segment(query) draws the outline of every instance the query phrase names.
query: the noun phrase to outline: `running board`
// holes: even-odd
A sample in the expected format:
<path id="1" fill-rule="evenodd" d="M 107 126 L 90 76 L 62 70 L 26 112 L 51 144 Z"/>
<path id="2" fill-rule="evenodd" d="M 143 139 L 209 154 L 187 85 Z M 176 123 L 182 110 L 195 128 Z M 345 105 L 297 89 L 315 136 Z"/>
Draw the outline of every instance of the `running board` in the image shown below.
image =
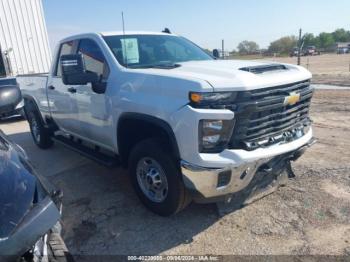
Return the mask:
<path id="1" fill-rule="evenodd" d="M 99 152 L 99 151 L 84 145 L 80 143 L 61 135 L 57 135 L 52 138 L 52 139 L 62 145 L 78 153 L 83 156 L 88 158 L 102 165 L 112 168 L 112 167 L 116 167 L 120 165 L 120 162 L 117 156 L 115 157 Z"/>

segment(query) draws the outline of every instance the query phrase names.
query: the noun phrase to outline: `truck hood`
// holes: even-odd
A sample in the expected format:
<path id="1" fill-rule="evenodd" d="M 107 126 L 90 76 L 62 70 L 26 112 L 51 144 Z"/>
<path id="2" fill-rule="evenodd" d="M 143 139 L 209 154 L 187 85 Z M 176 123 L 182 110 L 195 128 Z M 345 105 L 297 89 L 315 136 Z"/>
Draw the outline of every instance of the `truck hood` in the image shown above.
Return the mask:
<path id="1" fill-rule="evenodd" d="M 281 85 L 294 82 L 303 81 L 312 77 L 311 73 L 303 67 L 287 64 L 280 64 L 275 62 L 263 61 L 233 60 L 211 60 L 207 61 L 196 61 L 180 63 L 180 67 L 168 71 L 172 76 L 177 75 L 188 78 L 194 78 L 206 81 L 212 86 L 214 91 L 241 91 Z M 279 65 L 284 66 L 284 69 L 267 70 L 263 72 L 254 72 L 254 68 L 262 68 Z"/>
<path id="2" fill-rule="evenodd" d="M 60 217 L 60 213 L 50 197 L 49 193 L 52 192 L 52 186 L 45 181 L 35 173 L 28 161 L 25 152 L 17 145 L 8 140 L 0 129 L 0 254 L 3 256 L 19 256 L 32 247 L 36 241 L 55 225 Z"/>

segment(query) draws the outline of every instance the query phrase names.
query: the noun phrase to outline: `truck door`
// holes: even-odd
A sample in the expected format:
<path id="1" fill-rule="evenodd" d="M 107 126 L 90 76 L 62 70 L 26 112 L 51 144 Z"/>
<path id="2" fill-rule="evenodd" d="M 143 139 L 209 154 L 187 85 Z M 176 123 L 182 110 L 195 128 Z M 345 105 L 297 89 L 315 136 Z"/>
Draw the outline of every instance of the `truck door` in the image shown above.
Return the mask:
<path id="1" fill-rule="evenodd" d="M 52 72 L 47 84 L 47 89 L 48 103 L 50 108 L 51 116 L 57 124 L 61 130 L 70 133 L 74 134 L 79 132 L 78 111 L 77 104 L 75 98 L 75 93 L 71 93 L 71 86 L 67 86 L 63 84 L 62 79 L 60 62 L 60 58 L 62 55 L 71 54 L 75 53 L 76 47 L 76 41 L 71 41 L 61 44 L 59 51 L 56 58 L 55 64 L 55 68 L 53 68 Z"/>
<path id="2" fill-rule="evenodd" d="M 77 86 L 76 98 L 79 115 L 78 120 L 80 124 L 80 135 L 94 143 L 108 148 L 108 145 L 111 145 L 111 136 L 112 120 L 109 108 L 110 104 L 109 98 L 104 94 L 98 94 L 93 91 L 90 83 L 86 85 Z M 95 40 L 91 39 L 81 39 L 78 45 L 77 52 L 83 55 L 86 70 L 97 73 L 99 75 L 100 81 L 107 83 L 107 91 L 108 89 L 109 67 L 102 50 Z"/>

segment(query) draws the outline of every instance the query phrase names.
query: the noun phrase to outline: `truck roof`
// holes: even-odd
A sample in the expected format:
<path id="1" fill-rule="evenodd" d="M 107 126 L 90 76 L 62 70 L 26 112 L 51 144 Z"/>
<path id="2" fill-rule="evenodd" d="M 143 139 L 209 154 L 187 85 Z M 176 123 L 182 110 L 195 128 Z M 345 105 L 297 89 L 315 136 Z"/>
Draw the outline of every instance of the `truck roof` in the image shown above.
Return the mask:
<path id="1" fill-rule="evenodd" d="M 83 33 L 72 35 L 60 40 L 59 43 L 60 43 L 77 39 L 85 37 L 94 36 L 114 36 L 133 35 L 171 35 L 176 36 L 175 34 L 159 32 L 143 31 L 124 31 L 126 32 L 120 31 L 112 31 L 110 32 L 102 32 L 96 33 L 92 32 L 88 33 Z"/>
<path id="2" fill-rule="evenodd" d="M 114 36 L 131 35 L 175 35 L 173 34 L 165 33 L 161 32 L 143 31 L 125 31 L 125 33 L 122 31 L 112 31 L 108 32 L 101 32 L 100 34 L 104 36 Z"/>

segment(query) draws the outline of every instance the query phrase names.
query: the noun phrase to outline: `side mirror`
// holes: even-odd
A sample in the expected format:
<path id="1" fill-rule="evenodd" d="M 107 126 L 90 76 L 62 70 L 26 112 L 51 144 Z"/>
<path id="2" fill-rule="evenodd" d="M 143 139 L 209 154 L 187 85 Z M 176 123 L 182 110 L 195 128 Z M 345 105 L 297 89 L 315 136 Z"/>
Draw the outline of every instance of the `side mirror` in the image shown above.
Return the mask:
<path id="1" fill-rule="evenodd" d="M 2 86 L 0 82 L 0 115 L 7 114 L 12 112 L 19 108 L 18 107 L 22 100 L 22 98 L 21 91 L 14 78 L 15 83 L 13 84 L 3 85 Z"/>
<path id="2" fill-rule="evenodd" d="M 220 58 L 219 50 L 218 49 L 214 49 L 213 52 L 213 56 L 216 58 Z"/>
<path id="3" fill-rule="evenodd" d="M 89 83 L 93 84 L 98 82 L 99 81 L 99 77 L 96 73 L 92 72 L 86 71 L 84 62 L 82 54 L 75 54 L 71 55 L 62 55 L 60 59 L 60 63 L 62 74 L 62 80 L 65 85 L 85 85 Z"/>
<path id="4" fill-rule="evenodd" d="M 92 83 L 92 88 L 93 92 L 97 93 L 98 94 L 104 94 L 106 91 L 107 83 L 105 82 L 94 82 L 96 83 Z"/>

